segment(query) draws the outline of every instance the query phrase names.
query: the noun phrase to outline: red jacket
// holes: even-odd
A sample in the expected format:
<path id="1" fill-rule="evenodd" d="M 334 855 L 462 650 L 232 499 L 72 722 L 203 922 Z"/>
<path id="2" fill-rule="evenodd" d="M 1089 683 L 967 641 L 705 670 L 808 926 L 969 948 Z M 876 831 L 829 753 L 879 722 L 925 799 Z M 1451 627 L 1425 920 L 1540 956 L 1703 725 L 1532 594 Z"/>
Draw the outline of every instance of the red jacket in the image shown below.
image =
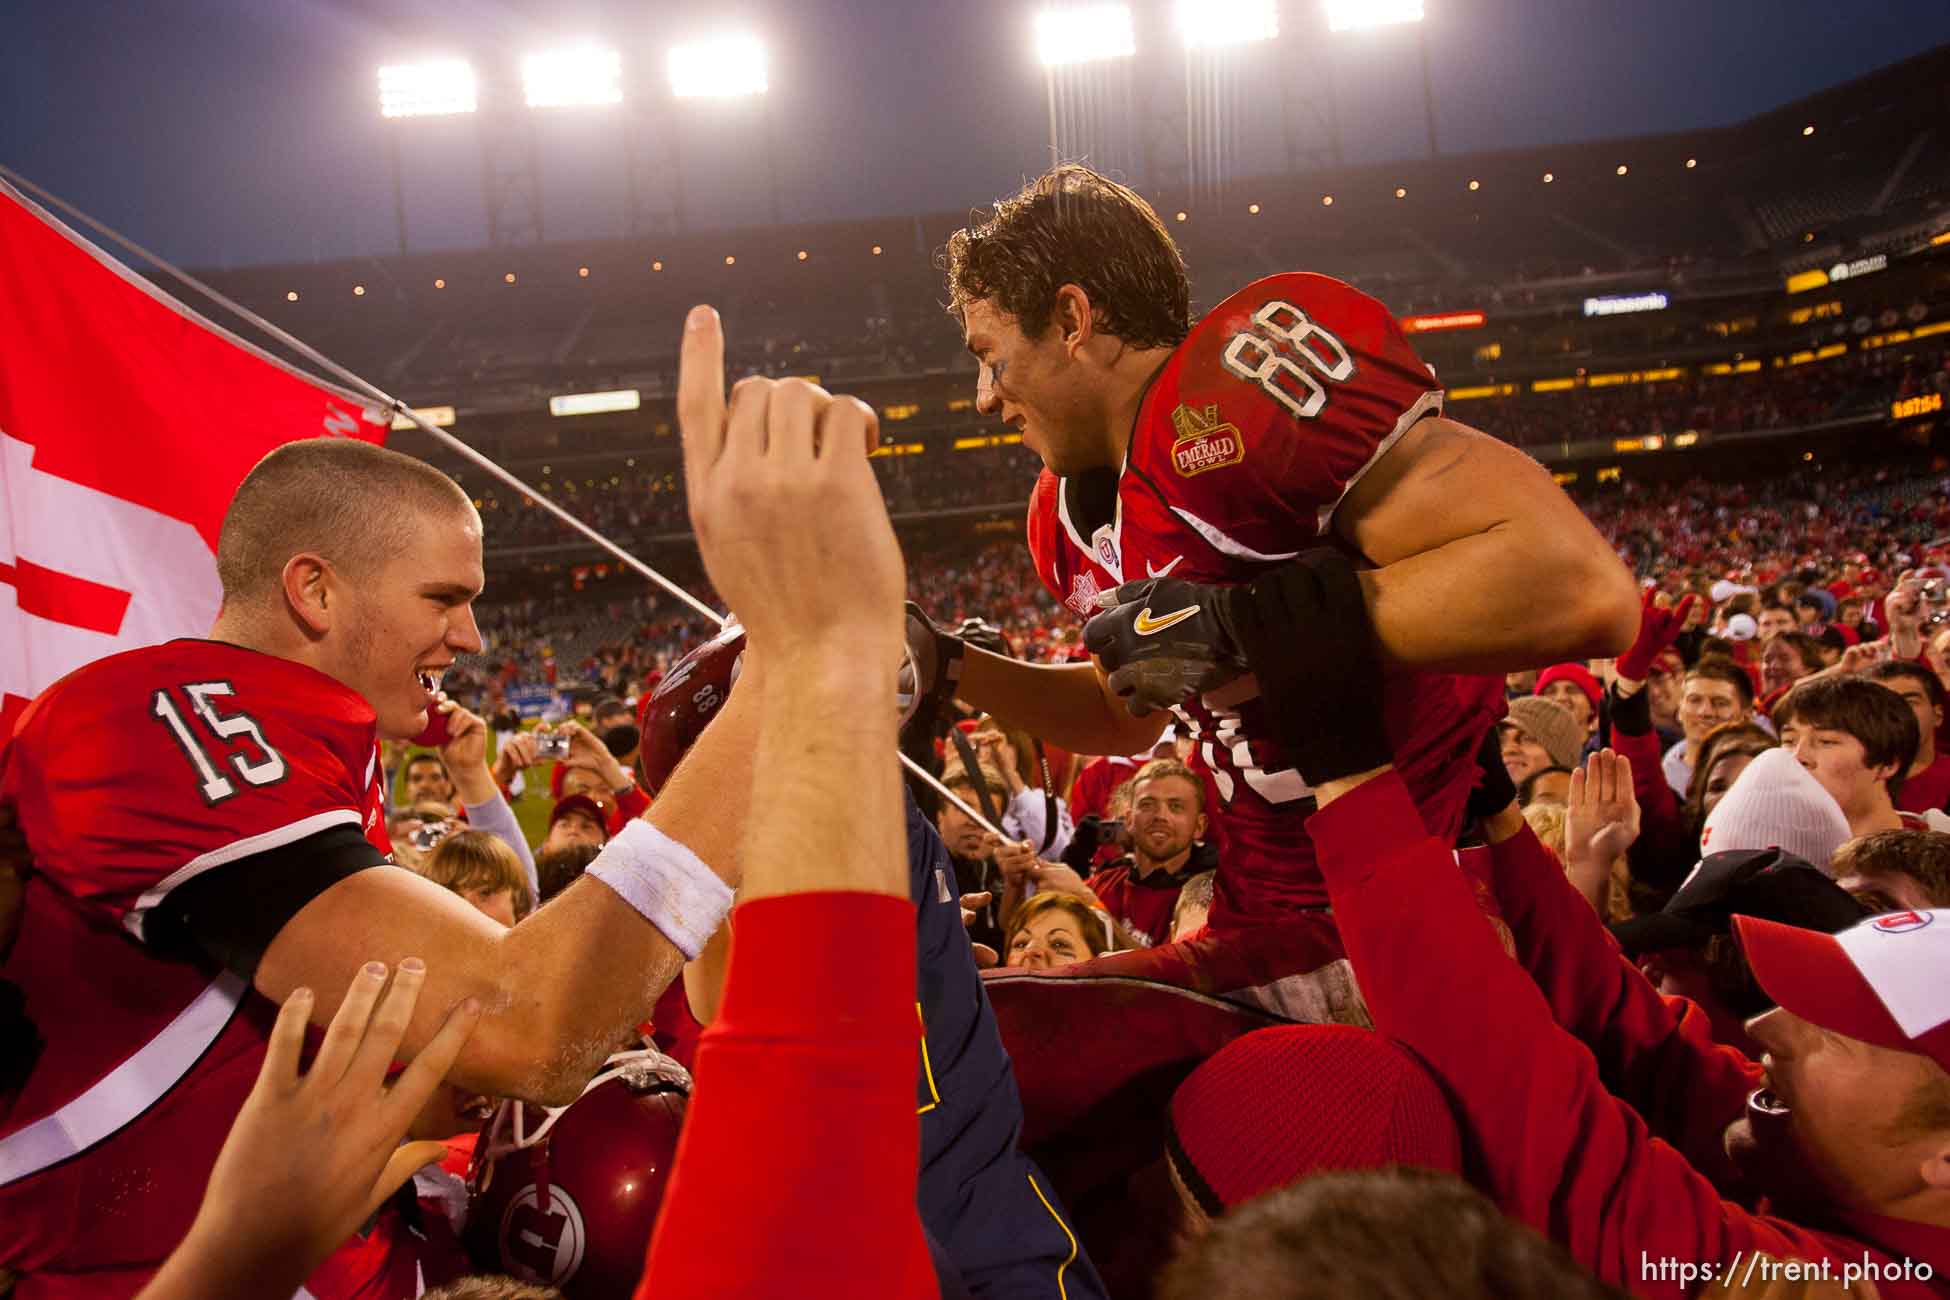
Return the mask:
<path id="1" fill-rule="evenodd" d="M 1866 1259 L 1891 1270 L 1877 1285 L 1884 1298 L 1950 1296 L 1950 1230 L 1837 1211 L 1838 1228 L 1819 1231 L 1742 1208 L 1687 1159 L 1705 1156 L 1713 1125 L 1737 1113 L 1755 1077 L 1735 1052 L 1707 1043 L 1703 1015 L 1683 1003 L 1676 1010 L 1620 960 L 1614 949 L 1555 896 L 1572 891 L 1560 871 L 1545 872 L 1528 830 L 1498 851 L 1503 906 L 1531 972 L 1508 959 L 1447 847 L 1427 834 L 1399 776 L 1390 771 L 1308 819 L 1341 933 L 1377 1028 L 1415 1051 L 1444 1085 L 1454 1104 L 1473 1181 L 1509 1214 L 1560 1243 L 1603 1280 L 1648 1296 L 1684 1296 L 1700 1289 L 1645 1267 L 1669 1259 L 1741 1271 L 1761 1254 L 1780 1260 L 1829 1261 L 1835 1274 Z M 1935 1282 L 1891 1280 L 1906 1260 L 1932 1264 Z"/>
<path id="2" fill-rule="evenodd" d="M 1635 795 L 1642 812 L 1642 833 L 1628 854 L 1633 875 L 1646 884 L 1666 888 L 1676 888 L 1699 857 L 1697 838 L 1688 833 L 1679 799 L 1666 780 L 1663 767 L 1664 750 L 1657 732 L 1650 724 L 1649 700 L 1635 699 L 1615 708 L 1639 710 L 1646 730 L 1635 733 L 1626 730 L 1625 719 L 1616 717 L 1611 741 L 1616 752 L 1629 758 Z"/>

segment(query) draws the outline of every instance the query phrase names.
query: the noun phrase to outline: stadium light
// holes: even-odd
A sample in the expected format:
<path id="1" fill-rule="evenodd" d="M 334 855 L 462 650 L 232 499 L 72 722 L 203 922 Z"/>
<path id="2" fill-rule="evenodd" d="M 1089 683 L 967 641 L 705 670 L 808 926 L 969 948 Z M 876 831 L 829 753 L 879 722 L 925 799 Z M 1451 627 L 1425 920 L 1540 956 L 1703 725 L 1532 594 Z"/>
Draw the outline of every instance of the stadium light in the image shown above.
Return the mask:
<path id="1" fill-rule="evenodd" d="M 641 404 L 640 392 L 635 389 L 625 389 L 551 396 L 549 400 L 551 416 L 564 417 L 612 412 L 638 410 Z"/>
<path id="2" fill-rule="evenodd" d="M 727 98 L 766 93 L 769 87 L 767 53 L 761 42 L 751 35 L 732 35 L 673 46 L 667 57 L 667 72 L 672 93 L 675 98 Z"/>
<path id="3" fill-rule="evenodd" d="M 1278 34 L 1278 18 L 1275 0 L 1232 0 L 1222 5 L 1213 5 L 1207 0 L 1179 0 L 1177 11 L 1178 26 L 1187 49 L 1234 45 L 1276 38 Z"/>
<path id="4" fill-rule="evenodd" d="M 526 105 L 531 108 L 553 108 L 602 105 L 621 102 L 621 56 L 617 51 L 588 44 L 531 54 L 522 60 L 521 69 Z"/>
<path id="5" fill-rule="evenodd" d="M 1423 21 L 1424 16 L 1423 0 L 1326 0 L 1329 29 L 1335 32 Z"/>
<path id="6" fill-rule="evenodd" d="M 1046 68 L 1132 56 L 1136 52 L 1131 12 L 1126 5 L 1095 5 L 1085 7 L 1050 9 L 1039 13 L 1034 20 L 1038 57 Z"/>
<path id="7" fill-rule="evenodd" d="M 399 118 L 463 114 L 477 112 L 478 92 L 476 77 L 470 65 L 463 60 L 439 60 L 413 64 L 384 65 L 378 69 L 380 108 L 383 118 Z"/>

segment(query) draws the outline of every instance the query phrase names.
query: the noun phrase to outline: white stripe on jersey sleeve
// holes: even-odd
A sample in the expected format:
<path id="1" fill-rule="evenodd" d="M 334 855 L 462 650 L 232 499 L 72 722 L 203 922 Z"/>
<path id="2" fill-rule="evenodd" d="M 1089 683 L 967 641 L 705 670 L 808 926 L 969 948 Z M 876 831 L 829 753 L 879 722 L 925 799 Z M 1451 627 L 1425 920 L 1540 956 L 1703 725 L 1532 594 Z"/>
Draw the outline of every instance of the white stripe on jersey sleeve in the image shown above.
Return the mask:
<path id="1" fill-rule="evenodd" d="M 337 825 L 363 828 L 363 815 L 356 810 L 340 808 L 318 813 L 274 829 L 240 839 L 198 856 L 171 873 L 142 895 L 123 919 L 124 926 L 139 940 L 144 938 L 143 926 L 146 916 L 175 888 L 208 870 L 292 843 Z"/>

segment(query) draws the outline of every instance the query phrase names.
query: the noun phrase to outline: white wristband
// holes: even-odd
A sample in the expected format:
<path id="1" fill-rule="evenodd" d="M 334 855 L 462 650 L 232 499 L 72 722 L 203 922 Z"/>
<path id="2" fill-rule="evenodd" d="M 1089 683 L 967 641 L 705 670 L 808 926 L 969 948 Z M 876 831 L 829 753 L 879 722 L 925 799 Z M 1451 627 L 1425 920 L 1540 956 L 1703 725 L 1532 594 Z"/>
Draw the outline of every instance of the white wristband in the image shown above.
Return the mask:
<path id="1" fill-rule="evenodd" d="M 601 881 L 668 938 L 689 959 L 695 959 L 723 921 L 733 902 L 733 892 L 695 853 L 648 822 L 634 819 L 606 845 L 585 873 Z"/>

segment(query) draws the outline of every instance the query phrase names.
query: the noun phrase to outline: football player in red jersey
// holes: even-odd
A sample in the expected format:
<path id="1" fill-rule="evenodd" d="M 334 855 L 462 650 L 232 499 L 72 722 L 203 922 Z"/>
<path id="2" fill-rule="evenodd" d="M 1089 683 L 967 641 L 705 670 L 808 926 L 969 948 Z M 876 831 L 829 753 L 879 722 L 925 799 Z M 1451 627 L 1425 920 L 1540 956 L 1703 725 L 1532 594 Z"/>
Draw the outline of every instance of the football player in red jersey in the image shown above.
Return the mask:
<path id="1" fill-rule="evenodd" d="M 1155 212 L 1138 195 L 1080 166 L 1063 166 L 1035 181 L 946 246 L 951 308 L 979 365 L 977 409 L 1000 417 L 1046 465 L 1030 501 L 1027 539 L 1049 591 L 1091 624 L 1092 665 L 1030 666 L 944 643 L 943 658 L 961 655 L 959 696 L 1080 754 L 1130 754 L 1149 747 L 1174 711 L 1195 737 L 1194 763 L 1212 773 L 1227 841 L 1210 924 L 1217 934 L 1310 914 L 1320 918 L 1323 962 L 1339 955 L 1303 821 L 1314 801 L 1279 721 L 1282 691 L 1304 690 L 1284 649 L 1337 631 L 1311 621 L 1293 579 L 1305 565 L 1338 562 L 1357 571 L 1390 680 L 1389 739 L 1432 829 L 1458 830 L 1482 738 L 1503 707 L 1500 679 L 1473 676 L 1623 650 L 1637 629 L 1637 596 L 1628 570 L 1543 470 L 1521 451 L 1442 416 L 1442 389 L 1383 304 L 1328 276 L 1289 272 L 1253 282 L 1192 325 L 1186 270 Z M 1170 954 L 1158 952 L 1149 968 L 1169 975 Z"/>
<path id="2" fill-rule="evenodd" d="M 422 958 L 429 974 L 399 1049 L 403 1061 L 420 1053 L 453 1007 L 472 996 L 487 1010 L 448 1078 L 477 1093 L 564 1104 L 576 1096 L 624 1030 L 648 1018 L 659 994 L 722 919 L 737 880 L 744 783 L 673 777 L 652 815 L 624 829 L 580 881 L 531 918 L 506 929 L 429 880 L 388 865 L 377 783 L 376 740 L 420 733 L 443 668 L 481 646 L 470 605 L 482 587 L 481 521 L 461 488 L 426 464 L 359 441 L 322 439 L 291 443 L 267 456 L 242 483 L 224 521 L 217 554 L 225 601 L 211 640 L 182 640 L 101 660 L 56 683 L 25 710 L 0 761 L 0 802 L 13 803 L 32 855 L 16 942 L 0 973 L 24 992 L 24 1012 L 46 1043 L 23 1082 L 0 1095 L 0 1269 L 19 1275 L 14 1297 L 132 1295 L 184 1234 L 227 1129 L 259 1069 L 277 1004 L 299 986 L 314 990 L 313 1024 L 327 1025 L 365 963 Z M 748 773 L 755 726 L 736 700 L 694 753 L 701 767 Z"/>

